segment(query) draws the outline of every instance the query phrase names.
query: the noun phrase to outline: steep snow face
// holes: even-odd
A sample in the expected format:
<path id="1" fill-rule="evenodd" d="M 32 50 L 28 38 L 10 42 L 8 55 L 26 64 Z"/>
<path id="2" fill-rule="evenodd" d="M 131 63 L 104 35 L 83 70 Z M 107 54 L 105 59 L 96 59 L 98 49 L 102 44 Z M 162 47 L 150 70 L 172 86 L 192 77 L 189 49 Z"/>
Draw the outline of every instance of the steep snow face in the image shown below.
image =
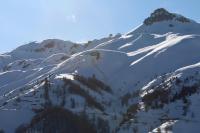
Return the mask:
<path id="1" fill-rule="evenodd" d="M 41 65 L 51 65 L 58 64 L 68 59 L 69 57 L 70 59 L 70 56 L 64 53 L 57 53 L 59 54 L 54 54 L 43 60 L 43 62 L 41 62 Z"/>
<path id="2" fill-rule="evenodd" d="M 78 54 L 63 62 L 53 69 L 52 73 L 60 73 L 68 71 L 68 72 L 75 73 L 86 76 L 86 77 L 91 76 L 94 74 L 95 75 L 100 79 L 107 83 L 112 80 L 113 77 L 118 74 L 118 72 L 122 71 L 122 69 L 125 69 L 130 66 L 129 65 L 131 62 L 131 60 L 125 52 L 116 51 L 112 50 L 98 49 L 92 49 L 94 50 L 89 50 Z"/>
<path id="3" fill-rule="evenodd" d="M 121 95 L 127 92 L 132 91 L 133 85 L 135 89 L 139 89 L 150 80 L 156 76 L 161 75 L 168 72 L 174 71 L 179 68 L 191 64 L 198 62 L 200 58 L 198 52 L 200 48 L 198 43 L 199 37 L 198 35 L 184 35 L 168 33 L 163 35 L 151 35 L 155 38 L 162 38 L 160 43 L 142 48 L 143 49 L 137 49 L 135 45 L 136 51 L 128 52 L 128 53 L 118 50 L 100 49 L 96 48 L 92 50 L 85 51 L 74 55 L 70 58 L 56 66 L 56 67 L 52 69 L 51 73 L 63 73 L 67 72 L 72 73 L 77 73 L 81 75 L 88 76 L 96 75 L 100 79 L 114 88 L 126 88 L 121 94 Z M 134 85 L 137 84 L 137 86 Z"/>
<path id="4" fill-rule="evenodd" d="M 196 22 L 182 23 L 177 21 L 171 20 L 169 21 L 164 21 L 156 23 L 154 23 L 151 25 L 146 25 L 144 24 L 139 27 L 139 28 L 134 31 L 128 33 L 128 34 L 141 33 L 141 32 L 144 33 L 148 33 L 163 34 L 169 32 L 179 33 L 184 34 L 198 34 L 200 33 L 199 30 L 200 28 L 198 23 Z"/>
<path id="5" fill-rule="evenodd" d="M 133 100 L 135 97 L 129 100 L 133 105 L 137 105 L 136 102 L 140 105 L 135 108 L 137 112 L 132 112 L 134 110 L 129 110 L 129 120 L 130 124 L 129 128 L 126 128 L 127 124 L 125 122 L 120 132 L 130 132 L 130 128 L 135 130 L 137 127 L 138 132 L 177 132 L 181 131 L 185 133 L 191 132 L 197 132 L 199 128 L 197 126 L 199 122 L 199 84 L 200 78 L 199 74 L 200 70 L 200 66 L 198 62 L 197 64 L 190 65 L 179 69 L 171 73 L 168 73 L 157 77 L 141 88 L 140 92 L 140 96 L 141 100 Z M 134 114 L 130 117 L 131 112 Z M 154 129 L 153 127 L 158 127 Z M 147 127 L 144 125 L 148 125 Z"/>
<path id="6" fill-rule="evenodd" d="M 140 27 L 133 31 L 128 34 L 141 32 L 150 33 L 156 33 L 161 34 L 169 32 L 172 32 L 184 34 L 199 34 L 200 32 L 199 33 L 200 28 L 198 23 L 181 15 L 173 13 L 171 13 L 162 8 L 156 10 L 146 19 L 145 19 L 143 23 Z"/>
<path id="7" fill-rule="evenodd" d="M 18 48 L 9 53 L 0 55 L 0 118 L 4 114 L 10 115 L 3 118 L 7 119 L 14 115 L 19 115 L 16 122 L 12 122 L 12 130 L 8 128 L 10 123 L 0 120 L 0 129 L 2 128 L 8 132 L 13 132 L 17 126 L 31 120 L 33 114 L 32 110 L 37 109 L 45 108 L 47 103 L 57 106 L 61 106 L 77 114 L 84 112 L 88 113 L 89 118 L 95 119 L 102 118 L 108 122 L 110 127 L 110 132 L 123 132 L 128 133 L 133 131 L 146 132 L 155 132 L 159 130 L 163 131 L 167 128 L 173 126 L 174 132 L 178 132 L 181 127 L 186 124 L 184 120 L 200 120 L 198 109 L 194 106 L 199 104 L 199 94 L 196 88 L 199 88 L 200 75 L 199 77 L 200 68 L 199 64 L 200 58 L 200 24 L 177 14 L 170 13 L 163 9 L 158 9 L 141 25 L 127 34 L 106 37 L 98 40 L 89 41 L 86 43 L 76 43 L 54 39 L 46 40 L 40 43 L 33 42 Z M 194 132 L 199 129 L 195 124 L 189 123 Z M 191 114 L 184 116 L 187 109 L 193 110 Z M 185 99 L 189 100 L 192 103 L 189 109 Z M 23 118 L 23 112 L 29 117 Z M 194 114 L 196 119 L 188 117 Z M 170 99 L 162 99 L 160 95 Z M 191 91 L 187 92 L 188 87 Z M 24 122 L 19 124 L 19 121 Z M 92 116 L 89 114 L 96 114 Z"/>
<path id="8" fill-rule="evenodd" d="M 166 40 L 166 38 L 170 37 L 171 34 L 188 35 L 199 35 L 200 33 L 200 24 L 195 22 L 183 23 L 172 20 L 168 21 L 164 21 L 155 23 L 151 25 L 147 25 L 143 24 L 141 25 L 137 28 L 118 38 L 112 40 L 108 42 L 99 45 L 95 48 L 103 49 L 118 50 L 125 52 L 130 52 L 135 50 L 144 48 L 145 47 L 154 45 L 162 42 Z M 173 25 L 172 27 L 169 25 Z"/>

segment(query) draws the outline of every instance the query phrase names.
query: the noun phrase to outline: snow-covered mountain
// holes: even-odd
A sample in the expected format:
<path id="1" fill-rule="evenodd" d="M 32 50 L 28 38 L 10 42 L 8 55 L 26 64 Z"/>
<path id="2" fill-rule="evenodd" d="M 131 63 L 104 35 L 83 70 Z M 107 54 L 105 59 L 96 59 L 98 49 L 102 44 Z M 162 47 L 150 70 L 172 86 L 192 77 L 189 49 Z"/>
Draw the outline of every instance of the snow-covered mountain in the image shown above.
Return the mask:
<path id="1" fill-rule="evenodd" d="M 34 42 L 22 46 L 8 53 L 0 55 L 0 128 L 9 133 L 16 132 L 48 132 L 48 133 L 68 131 L 74 132 L 123 133 L 129 133 L 136 132 L 140 133 L 151 132 L 172 132 L 195 133 L 199 131 L 200 114 L 199 112 L 200 98 L 199 94 L 200 90 L 200 24 L 179 14 L 171 13 L 162 8 L 156 10 L 139 26 L 126 34 L 106 37 L 98 40 L 88 41 L 88 43 L 76 43 L 53 39 L 46 40 L 40 43 Z M 69 126 L 65 126 L 67 122 Z"/>

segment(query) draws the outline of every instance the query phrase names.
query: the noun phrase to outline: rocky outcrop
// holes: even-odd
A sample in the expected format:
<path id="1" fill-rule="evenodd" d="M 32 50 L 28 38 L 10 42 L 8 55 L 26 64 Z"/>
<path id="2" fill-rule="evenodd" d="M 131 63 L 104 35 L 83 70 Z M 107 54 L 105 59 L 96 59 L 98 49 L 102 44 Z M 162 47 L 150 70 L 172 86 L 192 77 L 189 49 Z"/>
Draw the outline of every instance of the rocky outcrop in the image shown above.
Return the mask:
<path id="1" fill-rule="evenodd" d="M 147 25 L 152 25 L 154 23 L 164 21 L 168 21 L 173 20 L 178 21 L 184 23 L 190 22 L 190 20 L 188 18 L 172 13 L 169 12 L 163 8 L 158 8 L 160 9 L 155 10 L 148 18 L 144 20 L 144 24 Z"/>

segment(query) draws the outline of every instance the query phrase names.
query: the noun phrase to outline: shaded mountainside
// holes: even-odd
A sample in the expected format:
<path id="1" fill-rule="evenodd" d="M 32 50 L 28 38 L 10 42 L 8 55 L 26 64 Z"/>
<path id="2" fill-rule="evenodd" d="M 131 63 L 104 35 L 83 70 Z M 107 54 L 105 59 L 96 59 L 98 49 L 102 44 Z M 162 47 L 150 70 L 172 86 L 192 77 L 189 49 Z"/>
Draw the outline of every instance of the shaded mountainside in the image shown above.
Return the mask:
<path id="1" fill-rule="evenodd" d="M 200 28 L 200 24 L 183 16 L 169 12 L 162 8 L 156 10 L 145 20 L 143 24 L 126 34 L 106 37 L 98 40 L 89 41 L 86 43 L 76 43 L 54 39 L 46 40 L 40 43 L 34 42 L 24 45 L 8 53 L 0 54 L 0 130 L 10 133 L 39 132 L 71 132 L 75 133 L 90 132 L 104 133 L 161 132 L 181 132 L 186 133 L 199 131 L 200 114 L 199 111 L 200 100 L 199 96 L 200 88 Z"/>

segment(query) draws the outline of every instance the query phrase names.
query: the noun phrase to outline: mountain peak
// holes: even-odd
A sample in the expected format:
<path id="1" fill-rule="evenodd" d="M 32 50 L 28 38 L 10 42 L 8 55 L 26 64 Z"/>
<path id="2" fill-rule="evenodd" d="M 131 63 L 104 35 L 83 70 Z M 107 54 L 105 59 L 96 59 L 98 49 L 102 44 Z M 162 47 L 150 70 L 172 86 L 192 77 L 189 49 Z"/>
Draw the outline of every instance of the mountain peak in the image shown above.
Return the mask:
<path id="1" fill-rule="evenodd" d="M 178 21 L 183 23 L 187 23 L 190 22 L 190 19 L 187 18 L 183 16 L 173 13 L 168 12 L 166 9 L 162 8 L 160 8 L 156 9 L 153 13 L 151 13 L 150 17 L 149 17 L 144 20 L 144 24 L 147 25 L 151 25 L 157 22 L 168 21 L 173 20 Z"/>

